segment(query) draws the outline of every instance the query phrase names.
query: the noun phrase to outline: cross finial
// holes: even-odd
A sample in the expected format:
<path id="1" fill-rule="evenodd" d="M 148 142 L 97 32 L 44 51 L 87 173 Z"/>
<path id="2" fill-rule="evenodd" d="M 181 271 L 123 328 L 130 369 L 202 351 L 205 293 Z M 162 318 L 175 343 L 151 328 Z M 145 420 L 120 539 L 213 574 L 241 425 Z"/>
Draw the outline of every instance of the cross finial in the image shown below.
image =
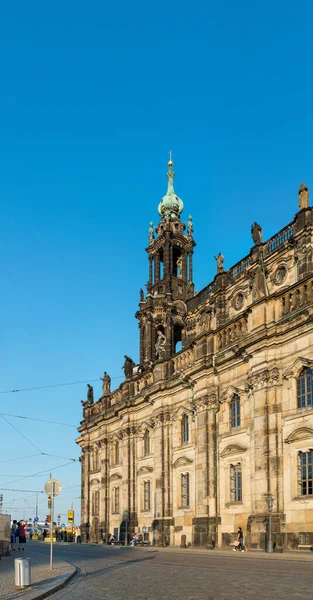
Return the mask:
<path id="1" fill-rule="evenodd" d="M 173 155 L 172 151 L 169 151 L 170 160 L 169 161 L 168 165 L 171 166 L 173 165 L 173 161 L 172 158 L 173 160 Z"/>

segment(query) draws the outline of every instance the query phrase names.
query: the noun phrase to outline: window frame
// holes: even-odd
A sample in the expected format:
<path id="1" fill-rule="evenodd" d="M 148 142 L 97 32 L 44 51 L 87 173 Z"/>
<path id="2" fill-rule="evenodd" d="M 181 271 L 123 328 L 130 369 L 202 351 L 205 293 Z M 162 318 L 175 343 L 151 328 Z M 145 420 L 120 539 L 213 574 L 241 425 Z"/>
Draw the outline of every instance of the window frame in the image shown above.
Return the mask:
<path id="1" fill-rule="evenodd" d="M 238 394 L 234 394 L 230 403 L 230 417 L 231 429 L 234 430 L 239 429 L 241 426 L 241 400 L 239 395 Z"/>
<path id="2" fill-rule="evenodd" d="M 190 508 L 190 476 L 189 472 L 185 473 L 181 473 L 181 507 L 184 508 Z"/>
<path id="3" fill-rule="evenodd" d="M 234 463 L 230 464 L 230 499 L 231 503 L 241 503 L 243 500 L 243 490 L 242 479 L 243 481 L 242 472 L 242 464 L 238 462 L 239 463 Z"/>
<path id="4" fill-rule="evenodd" d="M 143 488 L 143 505 L 144 511 L 150 511 L 151 509 L 151 483 L 149 479 L 148 481 L 144 481 Z"/>
<path id="5" fill-rule="evenodd" d="M 187 414 L 184 414 L 181 421 L 181 435 L 182 445 L 188 444 L 190 440 L 190 435 L 189 418 Z"/>
<path id="6" fill-rule="evenodd" d="M 303 368 L 297 379 L 297 405 L 298 409 L 303 410 L 313 408 L 313 372 L 311 368 L 307 366 Z"/>
<path id="7" fill-rule="evenodd" d="M 300 497 L 309 497 L 313 499 L 313 448 L 306 451 L 298 451 L 298 471 L 299 475 L 298 480 L 298 489 Z"/>
<path id="8" fill-rule="evenodd" d="M 112 513 L 115 514 L 119 514 L 120 512 L 120 488 L 119 486 L 115 486 L 113 489 L 113 500 Z"/>
<path id="9" fill-rule="evenodd" d="M 147 429 L 144 434 L 144 438 L 143 451 L 144 456 L 149 456 L 151 453 L 151 444 L 150 433 L 148 429 Z"/>
<path id="10" fill-rule="evenodd" d="M 115 465 L 118 465 L 120 461 L 120 444 L 118 440 L 116 440 L 114 447 L 114 457 Z"/>

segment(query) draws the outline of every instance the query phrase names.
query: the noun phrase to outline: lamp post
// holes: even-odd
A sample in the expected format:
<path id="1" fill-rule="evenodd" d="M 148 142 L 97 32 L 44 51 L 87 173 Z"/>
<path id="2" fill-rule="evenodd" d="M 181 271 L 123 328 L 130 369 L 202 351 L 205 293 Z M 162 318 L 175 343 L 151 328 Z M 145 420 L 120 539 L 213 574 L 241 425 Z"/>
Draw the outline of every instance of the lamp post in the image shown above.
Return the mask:
<path id="1" fill-rule="evenodd" d="M 272 536 L 272 515 L 273 503 L 274 499 L 272 495 L 270 494 L 266 494 L 268 509 L 268 534 L 267 551 L 268 553 L 272 553 L 273 551 Z"/>

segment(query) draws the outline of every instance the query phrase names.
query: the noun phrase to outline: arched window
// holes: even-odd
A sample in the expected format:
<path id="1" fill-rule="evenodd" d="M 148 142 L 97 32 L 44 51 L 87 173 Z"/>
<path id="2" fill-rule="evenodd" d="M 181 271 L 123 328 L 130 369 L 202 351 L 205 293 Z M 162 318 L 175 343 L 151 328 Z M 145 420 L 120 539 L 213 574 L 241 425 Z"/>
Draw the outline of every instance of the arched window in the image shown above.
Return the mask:
<path id="1" fill-rule="evenodd" d="M 231 407 L 231 427 L 232 429 L 239 428 L 241 424 L 240 403 L 240 398 L 236 393 L 233 398 L 231 402 L 230 409 Z"/>
<path id="2" fill-rule="evenodd" d="M 313 406 L 312 386 L 312 369 L 306 366 L 302 371 L 297 381 L 297 394 L 298 408 L 304 408 Z"/>
<path id="3" fill-rule="evenodd" d="M 190 490 L 189 473 L 186 473 L 181 475 L 181 503 L 182 507 L 189 507 L 190 503 Z"/>
<path id="4" fill-rule="evenodd" d="M 150 454 L 150 435 L 148 430 L 146 430 L 144 436 L 144 455 L 146 456 Z"/>
<path id="5" fill-rule="evenodd" d="M 181 426 L 182 428 L 182 443 L 185 444 L 189 442 L 189 419 L 187 415 L 183 415 L 182 420 Z"/>
<path id="6" fill-rule="evenodd" d="M 119 450 L 119 441 L 116 441 L 115 444 L 115 465 L 118 465 L 120 461 Z"/>
<path id="7" fill-rule="evenodd" d="M 299 491 L 300 495 L 308 495 L 313 496 L 313 450 L 309 450 L 308 452 L 299 452 L 298 456 L 299 478 Z"/>

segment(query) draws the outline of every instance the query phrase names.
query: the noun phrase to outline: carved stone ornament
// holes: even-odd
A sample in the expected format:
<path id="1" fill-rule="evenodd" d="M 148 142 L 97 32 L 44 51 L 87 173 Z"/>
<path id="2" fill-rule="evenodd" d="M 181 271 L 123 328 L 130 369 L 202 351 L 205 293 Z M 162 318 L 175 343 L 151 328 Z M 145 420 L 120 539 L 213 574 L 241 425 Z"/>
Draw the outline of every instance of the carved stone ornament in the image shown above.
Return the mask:
<path id="1" fill-rule="evenodd" d="M 180 457 L 173 463 L 173 467 L 176 468 L 192 464 L 193 462 L 192 460 L 186 457 Z"/>
<path id="2" fill-rule="evenodd" d="M 247 385 L 249 389 L 253 388 L 257 389 L 265 386 L 268 384 L 276 384 L 279 379 L 279 371 L 277 367 L 275 367 L 270 370 L 266 369 L 257 373 L 252 374 L 247 377 Z"/>
<path id="3" fill-rule="evenodd" d="M 230 444 L 222 451 L 220 455 L 221 457 L 225 457 L 227 456 L 241 454 L 246 452 L 247 448 L 241 446 L 237 444 Z"/>
<path id="4" fill-rule="evenodd" d="M 308 439 L 312 439 L 313 441 L 313 429 L 308 427 L 301 427 L 294 431 L 289 435 L 285 441 L 286 443 L 290 443 L 301 440 Z"/>
<path id="5" fill-rule="evenodd" d="M 139 476 L 147 474 L 153 472 L 153 467 L 149 466 L 143 466 L 138 470 L 137 475 Z"/>
<path id="6" fill-rule="evenodd" d="M 281 285 L 285 280 L 287 276 L 287 270 L 285 266 L 281 265 L 276 269 L 274 277 L 274 283 L 277 285 Z"/>
<path id="7" fill-rule="evenodd" d="M 110 476 L 110 481 L 116 481 L 122 479 L 122 475 L 119 474 L 119 473 L 115 473 Z"/>
<path id="8" fill-rule="evenodd" d="M 234 298 L 233 305 L 236 310 L 240 310 L 242 307 L 244 303 L 244 295 L 242 292 L 238 292 Z"/>

